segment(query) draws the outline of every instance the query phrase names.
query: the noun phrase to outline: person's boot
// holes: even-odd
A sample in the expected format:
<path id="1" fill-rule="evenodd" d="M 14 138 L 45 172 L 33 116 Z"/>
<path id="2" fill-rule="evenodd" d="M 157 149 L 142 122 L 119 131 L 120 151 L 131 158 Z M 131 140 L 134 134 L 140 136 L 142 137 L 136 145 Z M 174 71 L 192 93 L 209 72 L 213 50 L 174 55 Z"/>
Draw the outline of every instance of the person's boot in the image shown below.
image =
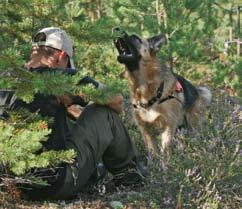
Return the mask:
<path id="1" fill-rule="evenodd" d="M 145 167 L 140 163 L 136 161 L 133 161 L 130 165 L 114 173 L 113 174 L 113 179 L 115 186 L 137 186 L 142 185 L 146 182 L 145 181 L 146 178 L 149 174 Z"/>
<path id="2" fill-rule="evenodd" d="M 85 187 L 86 188 L 82 188 L 81 191 L 87 193 L 101 192 L 102 190 L 102 188 L 105 183 L 105 181 L 107 177 L 107 173 L 108 173 L 103 163 L 99 162 L 96 164 L 96 168 L 92 175 L 88 181 Z"/>

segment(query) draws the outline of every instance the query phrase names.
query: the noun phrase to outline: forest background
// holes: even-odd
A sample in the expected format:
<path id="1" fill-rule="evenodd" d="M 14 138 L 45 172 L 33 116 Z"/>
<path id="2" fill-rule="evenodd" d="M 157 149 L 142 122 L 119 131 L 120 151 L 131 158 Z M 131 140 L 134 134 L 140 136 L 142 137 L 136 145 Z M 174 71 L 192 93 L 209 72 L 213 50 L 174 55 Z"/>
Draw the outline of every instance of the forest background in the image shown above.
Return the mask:
<path id="1" fill-rule="evenodd" d="M 184 76 L 196 84 L 209 86 L 214 96 L 206 129 L 192 137 L 182 132 L 179 136 L 186 145 L 184 156 L 180 158 L 179 150 L 175 147 L 169 168 L 169 180 L 163 181 L 159 158 L 152 171 L 146 187 L 131 193 L 127 191 L 123 193 L 113 192 L 99 195 L 95 197 L 89 196 L 79 203 L 84 207 L 109 207 L 112 200 L 118 200 L 121 208 L 235 208 L 239 208 L 241 185 L 241 170 L 239 166 L 241 131 L 241 97 L 242 51 L 241 47 L 242 35 L 242 25 L 241 20 L 242 2 L 238 0 L 181 0 L 177 1 L 167 0 L 72 0 L 0 0 L 0 88 L 16 90 L 19 97 L 28 102 L 32 100 L 34 94 L 38 93 L 61 95 L 68 90 L 75 93 L 79 90 L 74 88 L 75 82 L 85 75 L 89 75 L 99 81 L 109 86 L 108 91 L 98 92 L 86 88 L 88 98 L 102 103 L 118 91 L 122 91 L 125 97 L 125 111 L 122 116 L 128 127 L 134 141 L 138 146 L 140 152 L 144 153 L 144 148 L 139 131 L 130 117 L 129 93 L 126 81 L 120 78 L 120 74 L 124 71 L 124 67 L 117 62 L 116 57 L 117 53 L 113 44 L 111 30 L 114 26 L 119 26 L 129 32 L 148 37 L 161 32 L 165 34 L 167 41 L 158 55 L 176 72 Z M 53 152 L 48 152 L 38 155 L 34 153 L 41 148 L 41 141 L 45 140 L 49 132 L 46 121 L 51 119 L 43 119 L 37 114 L 30 114 L 19 110 L 19 112 L 10 112 L 11 119 L 4 121 L 0 121 L 0 164 L 8 168 L 8 172 L 0 175 L 0 204 L 4 207 L 33 207 L 19 202 L 18 192 L 13 185 L 20 181 L 39 181 L 28 174 L 30 168 L 54 165 L 62 161 L 70 161 L 74 154 L 72 151 L 59 153 Z M 79 73 L 70 78 L 60 75 L 45 75 L 44 80 L 42 76 L 24 71 L 22 66 L 29 58 L 31 47 L 31 39 L 38 30 L 50 26 L 60 27 L 68 32 L 74 41 L 75 51 L 74 60 Z M 39 203 L 34 207 L 48 207 L 48 203 Z M 231 45 L 228 41 L 235 41 Z M 57 208 L 62 206 L 56 203 Z"/>

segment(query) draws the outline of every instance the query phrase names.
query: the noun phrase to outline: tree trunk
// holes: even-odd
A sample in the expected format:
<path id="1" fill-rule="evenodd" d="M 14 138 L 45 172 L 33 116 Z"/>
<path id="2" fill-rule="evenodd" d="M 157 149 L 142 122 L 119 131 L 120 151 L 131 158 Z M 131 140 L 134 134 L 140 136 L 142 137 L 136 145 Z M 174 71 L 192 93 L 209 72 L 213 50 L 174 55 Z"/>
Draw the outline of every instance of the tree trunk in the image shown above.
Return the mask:
<path id="1" fill-rule="evenodd" d="M 158 25 L 159 27 L 161 24 L 161 20 L 160 7 L 159 0 L 156 0 L 156 13 Z"/>
<path id="2" fill-rule="evenodd" d="M 167 0 L 163 0 L 163 20 L 165 32 L 165 35 L 168 47 L 168 56 L 169 64 L 171 68 L 172 70 L 173 68 L 173 64 L 172 49 L 170 39 L 170 35 L 168 31 L 168 5 Z"/>
<path id="3" fill-rule="evenodd" d="M 101 0 L 96 0 L 96 9 L 97 19 L 100 19 L 102 15 L 102 11 Z"/>

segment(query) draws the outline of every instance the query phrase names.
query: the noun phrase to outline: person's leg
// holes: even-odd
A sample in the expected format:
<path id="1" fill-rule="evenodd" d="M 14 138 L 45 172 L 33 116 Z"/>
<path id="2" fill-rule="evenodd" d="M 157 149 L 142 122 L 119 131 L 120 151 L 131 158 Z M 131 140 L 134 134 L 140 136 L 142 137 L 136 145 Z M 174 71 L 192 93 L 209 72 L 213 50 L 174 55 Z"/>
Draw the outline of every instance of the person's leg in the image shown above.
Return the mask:
<path id="1" fill-rule="evenodd" d="M 135 183 L 141 180 L 140 172 L 137 175 L 137 166 L 139 167 L 137 160 L 136 151 L 128 133 L 128 132 L 117 113 L 107 107 L 93 104 L 94 105 L 87 106 L 80 116 L 77 122 L 77 126 L 73 128 L 71 132 L 72 134 L 67 141 L 67 146 L 72 147 L 74 144 L 75 150 L 78 150 L 78 160 L 79 165 L 77 166 L 79 175 L 77 179 L 78 188 L 81 188 L 88 180 L 95 170 L 97 162 L 102 160 L 105 166 L 114 176 L 115 183 L 120 184 L 129 184 L 128 181 Z M 125 183 L 123 179 L 130 176 L 130 180 L 125 179 Z"/>
<path id="2" fill-rule="evenodd" d="M 81 115 L 78 121 L 78 125 L 85 129 L 85 134 L 88 135 L 86 143 L 91 147 L 92 152 L 94 156 L 94 161 L 97 162 L 102 159 L 105 166 L 114 176 L 114 180 L 116 184 L 122 184 L 137 183 L 141 177 L 139 172 L 137 175 L 137 171 L 141 170 L 140 166 L 137 161 L 136 151 L 128 132 L 120 118 L 118 114 L 108 107 L 96 105 L 92 105 L 87 107 Z M 130 178 L 129 180 L 126 178 Z"/>
<path id="3" fill-rule="evenodd" d="M 97 161 L 102 158 L 102 150 L 105 150 L 112 139 L 112 134 L 109 122 L 108 121 L 108 116 L 106 108 L 101 108 L 93 105 L 86 108 L 77 122 L 72 124 L 66 121 L 65 122 L 66 116 L 61 118 L 61 112 L 56 118 L 55 123 L 61 126 L 54 126 L 54 129 L 48 141 L 48 148 L 51 148 L 55 150 L 61 150 L 55 148 L 60 148 L 64 139 L 64 144 L 65 148 L 62 147 L 62 150 L 66 149 L 73 149 L 76 153 L 76 158 L 74 163 L 70 164 L 63 164 L 55 175 L 59 176 L 56 181 L 50 182 L 50 186 L 45 186 L 33 185 L 24 190 L 24 191 L 30 199 L 66 199 L 71 198 L 76 195 L 87 182 L 95 170 Z M 46 169 L 38 169 L 38 175 L 45 180 L 49 183 L 49 178 L 45 178 L 46 174 Z M 66 122 L 68 125 L 68 130 L 64 127 Z M 65 136 L 60 134 L 65 131 Z"/>
<path id="4" fill-rule="evenodd" d="M 43 196 L 55 199 L 66 199 L 74 196 L 82 189 L 92 175 L 96 168 L 97 162 L 103 159 L 105 166 L 114 176 L 114 180 L 117 185 L 122 184 L 126 185 L 142 181 L 143 176 L 138 172 L 135 150 L 128 133 L 121 120 L 117 114 L 108 107 L 96 105 L 87 106 L 80 116 L 76 124 L 72 126 L 68 136 L 66 138 L 66 149 L 74 149 L 77 155 L 76 158 L 75 163 L 65 165 L 61 176 L 62 180 L 55 183 L 48 188 L 43 188 L 39 191 L 46 194 Z M 54 191 L 51 188 L 56 186 L 58 189 Z M 49 190 L 53 192 L 51 194 L 47 194 Z"/>
<path id="5" fill-rule="evenodd" d="M 108 170 L 113 174 L 113 178 L 115 185 L 119 186 L 120 185 L 134 185 L 139 184 L 143 181 L 145 176 L 147 176 L 147 172 L 137 160 L 137 156 L 136 149 L 132 141 L 128 132 L 121 119 L 117 113 L 111 110 L 110 114 L 110 118 L 109 122 L 111 123 L 113 136 L 112 142 L 110 143 L 108 147 L 105 151 L 103 155 L 103 161 Z"/>

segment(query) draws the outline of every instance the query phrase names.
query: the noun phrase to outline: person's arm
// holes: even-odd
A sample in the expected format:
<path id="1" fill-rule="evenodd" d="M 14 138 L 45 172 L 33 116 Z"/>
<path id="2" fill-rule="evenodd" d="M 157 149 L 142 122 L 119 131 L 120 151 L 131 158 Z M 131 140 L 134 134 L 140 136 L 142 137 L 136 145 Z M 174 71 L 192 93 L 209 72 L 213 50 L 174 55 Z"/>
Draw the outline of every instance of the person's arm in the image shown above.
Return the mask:
<path id="1" fill-rule="evenodd" d="M 123 96 L 120 94 L 116 96 L 110 99 L 111 100 L 107 102 L 107 105 L 116 112 L 119 113 L 123 111 Z M 85 76 L 85 77 L 81 79 L 78 83 L 78 85 L 83 85 L 91 83 L 96 88 L 102 88 L 106 85 L 101 84 L 103 83 L 98 82 L 90 77 L 89 76 Z"/>
<path id="2" fill-rule="evenodd" d="M 67 111 L 72 114 L 72 113 L 75 108 L 74 107 L 70 108 L 72 105 L 79 105 L 83 107 L 85 107 L 86 106 L 88 102 L 87 102 L 79 95 L 72 95 L 67 93 L 66 95 L 60 96 L 57 97 L 59 102 L 63 104 L 71 111 Z M 123 108 L 123 98 L 121 95 L 117 95 L 117 96 L 111 99 L 107 104 L 110 108 L 119 113 L 122 112 Z M 57 72 L 59 71 L 65 74 L 70 75 L 75 75 L 77 71 L 76 69 L 51 69 L 44 67 L 45 68 L 40 68 L 32 69 L 33 72 L 41 73 L 50 72 Z M 77 85 L 82 85 L 91 84 L 96 88 L 103 88 L 105 85 L 95 80 L 89 76 L 86 76 L 84 77 L 78 81 Z M 75 115 L 79 115 L 77 114 L 75 113 Z"/>
<path id="3" fill-rule="evenodd" d="M 105 86 L 101 83 L 95 80 L 88 76 L 86 76 L 80 80 L 77 85 L 82 85 L 91 84 L 96 88 L 101 88 Z"/>
<path id="4" fill-rule="evenodd" d="M 9 116 L 5 109 L 7 109 L 5 108 L 11 109 L 11 106 L 13 106 L 17 99 L 14 93 L 14 91 L 8 90 L 6 90 L 0 89 L 0 119 L 6 120 Z"/>
<path id="5" fill-rule="evenodd" d="M 15 91 L 9 90 L 4 90 L 0 89 L 0 119 L 5 120 L 9 118 L 8 110 L 15 110 L 19 108 L 25 108 L 31 112 L 34 112 L 39 111 L 40 114 L 45 117 L 46 116 L 54 117 L 58 109 L 62 106 L 65 106 L 59 100 L 56 96 L 52 95 L 35 94 L 33 102 L 27 103 L 20 99 L 16 97 Z"/>

